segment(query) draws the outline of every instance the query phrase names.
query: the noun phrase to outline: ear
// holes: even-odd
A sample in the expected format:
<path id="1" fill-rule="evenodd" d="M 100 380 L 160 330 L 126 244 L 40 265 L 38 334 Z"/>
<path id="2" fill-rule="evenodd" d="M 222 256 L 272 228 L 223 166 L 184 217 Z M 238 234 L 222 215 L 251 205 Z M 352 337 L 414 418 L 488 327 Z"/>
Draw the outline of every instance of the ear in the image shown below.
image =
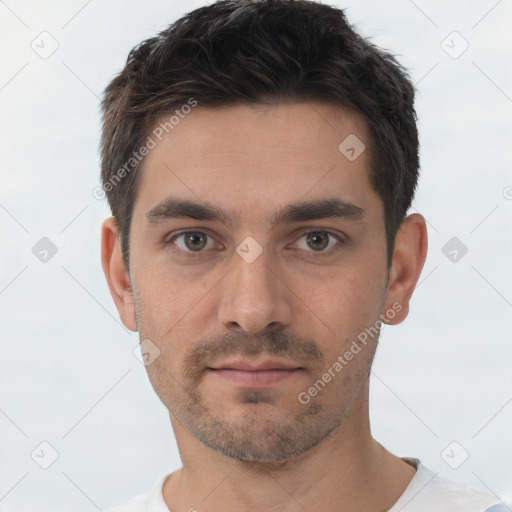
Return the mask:
<path id="1" fill-rule="evenodd" d="M 112 296 L 123 324 L 129 329 L 133 331 L 137 331 L 133 292 L 131 286 L 129 274 L 126 269 L 122 256 L 117 226 L 114 218 L 110 217 L 103 222 L 102 227 L 102 239 L 101 258 L 104 273 Z"/>
<path id="2" fill-rule="evenodd" d="M 411 214 L 404 219 L 396 235 L 394 251 L 389 276 L 385 309 L 382 313 L 392 310 L 396 312 L 395 316 L 382 320 L 388 324 L 399 324 L 407 317 L 409 310 L 409 303 L 425 262 L 428 242 L 425 218 L 419 214 Z"/>

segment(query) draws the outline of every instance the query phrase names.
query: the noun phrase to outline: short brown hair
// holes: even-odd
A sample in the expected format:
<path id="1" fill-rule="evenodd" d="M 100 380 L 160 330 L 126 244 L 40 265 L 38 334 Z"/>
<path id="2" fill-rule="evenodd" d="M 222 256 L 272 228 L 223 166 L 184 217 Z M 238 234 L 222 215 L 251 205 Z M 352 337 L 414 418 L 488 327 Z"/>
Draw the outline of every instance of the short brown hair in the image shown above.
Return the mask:
<path id="1" fill-rule="evenodd" d="M 368 122 L 370 137 L 370 183 L 383 200 L 388 267 L 391 263 L 396 234 L 412 202 L 419 175 L 418 137 L 414 104 L 414 88 L 406 72 L 391 54 L 376 47 L 353 30 L 341 9 L 306 0 L 223 0 L 192 11 L 155 36 L 142 42 L 130 52 L 125 67 L 107 86 L 102 104 L 101 171 L 102 183 L 117 226 L 125 265 L 129 268 L 129 234 L 132 214 L 143 158 L 139 152 L 158 120 L 193 101 L 201 107 L 219 107 L 243 103 L 258 104 L 295 100 L 321 100 L 351 108 L 362 114 Z"/>

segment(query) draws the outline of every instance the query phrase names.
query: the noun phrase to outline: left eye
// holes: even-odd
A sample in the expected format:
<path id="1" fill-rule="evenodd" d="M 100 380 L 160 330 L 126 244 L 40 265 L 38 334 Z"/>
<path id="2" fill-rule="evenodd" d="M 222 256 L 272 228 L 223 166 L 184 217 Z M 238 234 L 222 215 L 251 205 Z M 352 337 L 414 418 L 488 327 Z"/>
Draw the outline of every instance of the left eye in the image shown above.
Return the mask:
<path id="1" fill-rule="evenodd" d="M 342 242 L 341 238 L 334 234 L 326 231 L 312 231 L 307 233 L 306 233 L 299 238 L 299 240 L 305 239 L 305 243 L 306 247 L 313 249 L 313 252 L 328 252 L 328 250 Z M 303 247 L 298 247 L 310 252 L 308 249 Z M 337 242 L 333 244 L 333 238 Z M 299 246 L 299 243 L 295 244 Z"/>

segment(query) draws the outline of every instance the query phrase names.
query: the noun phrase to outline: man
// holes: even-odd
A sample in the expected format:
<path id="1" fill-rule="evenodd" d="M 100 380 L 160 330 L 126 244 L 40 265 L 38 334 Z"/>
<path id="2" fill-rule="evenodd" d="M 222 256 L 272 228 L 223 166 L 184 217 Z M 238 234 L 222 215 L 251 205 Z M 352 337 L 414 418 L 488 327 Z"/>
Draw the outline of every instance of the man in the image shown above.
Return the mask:
<path id="1" fill-rule="evenodd" d="M 107 86 L 103 103 L 102 180 L 113 215 L 102 224 L 102 262 L 109 287 L 125 327 L 139 333 L 147 371 L 153 388 L 168 410 L 184 467 L 159 479 L 152 490 L 110 511 L 260 511 L 391 512 L 507 510 L 501 499 L 485 491 L 437 477 L 415 457 L 396 457 L 371 436 L 368 405 L 369 376 L 382 324 L 398 324 L 404 320 L 427 253 L 425 218 L 418 214 L 406 216 L 418 182 L 418 145 L 413 86 L 395 58 L 368 43 L 350 28 L 341 10 L 314 2 L 283 0 L 235 0 L 218 2 L 194 11 L 131 51 L 124 70 Z"/>

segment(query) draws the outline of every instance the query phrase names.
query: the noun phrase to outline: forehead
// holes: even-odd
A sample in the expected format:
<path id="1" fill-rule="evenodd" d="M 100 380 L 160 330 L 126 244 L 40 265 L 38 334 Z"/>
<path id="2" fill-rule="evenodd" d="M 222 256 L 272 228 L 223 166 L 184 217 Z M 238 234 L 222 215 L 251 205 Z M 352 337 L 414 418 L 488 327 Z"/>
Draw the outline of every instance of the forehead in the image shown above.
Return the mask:
<path id="1" fill-rule="evenodd" d="M 374 206 L 381 200 L 371 188 L 368 175 L 370 162 L 368 133 L 365 119 L 359 114 L 346 108 L 321 102 L 280 103 L 272 106 L 237 105 L 215 109 L 194 108 L 188 114 L 175 117 L 173 124 L 166 123 L 171 116 L 163 116 L 151 134 L 154 144 L 143 163 L 133 216 L 143 215 L 168 196 L 178 197 L 215 204 L 241 215 L 245 213 L 254 215 L 256 211 L 269 213 L 290 202 L 331 198 L 335 196 L 368 209 Z"/>

